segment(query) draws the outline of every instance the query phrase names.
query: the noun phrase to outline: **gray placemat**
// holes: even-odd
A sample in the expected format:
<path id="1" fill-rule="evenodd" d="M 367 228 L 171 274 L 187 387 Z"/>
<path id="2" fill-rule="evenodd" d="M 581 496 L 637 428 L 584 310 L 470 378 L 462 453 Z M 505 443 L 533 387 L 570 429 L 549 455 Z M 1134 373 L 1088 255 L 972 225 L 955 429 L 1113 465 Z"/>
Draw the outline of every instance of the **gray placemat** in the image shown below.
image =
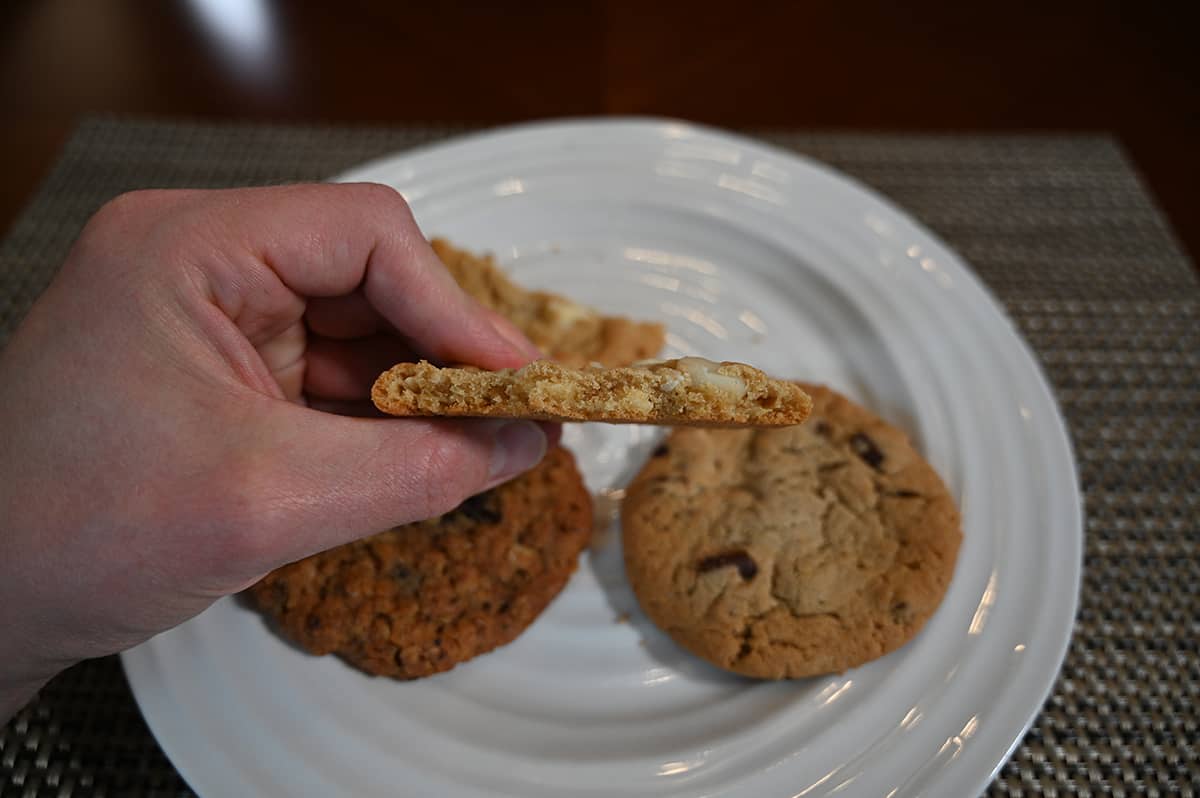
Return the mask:
<path id="1" fill-rule="evenodd" d="M 762 137 L 829 163 L 891 197 L 953 245 L 990 285 L 1035 350 L 1055 389 L 1074 439 L 1086 505 L 1086 552 L 1080 613 L 1064 669 L 1043 711 L 988 791 L 988 795 L 1193 795 L 1200 778 L 1200 655 L 1200 286 L 1119 146 L 1105 136 L 972 137 L 774 134 Z M 119 192 L 142 187 L 218 187 L 321 179 L 366 159 L 456 133 L 445 127 L 381 129 L 176 123 L 95 118 L 81 125 L 39 191 L 0 247 L 0 341 L 4 340 L 54 272 L 84 221 L 101 203 Z M 190 795 L 146 729 L 115 657 L 83 663 L 60 676 L 0 731 L 0 796 Z"/>

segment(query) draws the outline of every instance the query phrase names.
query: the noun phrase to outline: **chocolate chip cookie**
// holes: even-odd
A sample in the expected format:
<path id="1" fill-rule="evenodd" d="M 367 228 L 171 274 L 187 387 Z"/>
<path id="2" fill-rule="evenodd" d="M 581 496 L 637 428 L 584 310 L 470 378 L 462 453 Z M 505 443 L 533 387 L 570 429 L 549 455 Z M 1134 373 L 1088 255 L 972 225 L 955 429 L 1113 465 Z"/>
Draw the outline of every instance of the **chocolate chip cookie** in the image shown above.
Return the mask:
<path id="1" fill-rule="evenodd" d="M 287 636 L 314 654 L 334 653 L 367 673 L 406 679 L 435 674 L 511 641 L 531 624 L 567 582 L 592 534 L 591 500 L 569 451 L 555 446 L 535 469 L 501 486 L 467 500 L 454 511 L 431 520 L 405 525 L 310 557 L 275 570 L 250 589 L 253 599 Z"/>
<path id="2" fill-rule="evenodd" d="M 622 509 L 624 556 L 629 580 L 647 616 L 685 648 L 727 671 L 763 678 L 795 678 L 846 670 L 891 652 L 913 637 L 936 610 L 951 580 L 961 539 L 961 517 L 942 480 L 914 449 L 901 431 L 826 387 L 801 384 L 814 402 L 807 424 L 776 429 L 718 430 L 683 428 L 672 433 L 630 485 Z"/>
<path id="3" fill-rule="evenodd" d="M 516 284 L 498 267 L 490 256 L 477 256 L 455 247 L 443 239 L 434 238 L 431 243 L 434 250 L 463 289 L 484 305 L 508 318 L 551 359 L 567 365 L 580 366 L 596 363 L 606 366 L 623 366 L 657 355 L 665 342 L 665 328 L 661 323 L 630 320 L 623 317 L 605 316 L 594 309 L 552 293 L 526 290 Z"/>
<path id="4" fill-rule="evenodd" d="M 693 357 L 619 368 L 572 368 L 548 361 L 536 361 L 518 370 L 483 371 L 472 368 L 438 368 L 426 362 L 398 364 L 376 380 L 371 396 L 378 409 L 394 415 L 486 416 L 551 420 L 715 426 L 775 426 L 800 423 L 808 416 L 811 399 L 794 383 L 772 379 L 759 370 L 740 363 L 718 363 Z"/>

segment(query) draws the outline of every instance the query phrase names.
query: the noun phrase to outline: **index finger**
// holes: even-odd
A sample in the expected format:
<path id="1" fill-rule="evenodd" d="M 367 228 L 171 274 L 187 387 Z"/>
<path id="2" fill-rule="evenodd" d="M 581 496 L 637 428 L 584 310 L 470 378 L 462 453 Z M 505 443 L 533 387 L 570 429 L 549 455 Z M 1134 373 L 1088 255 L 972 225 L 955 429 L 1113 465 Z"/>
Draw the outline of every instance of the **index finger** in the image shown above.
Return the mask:
<path id="1" fill-rule="evenodd" d="M 538 355 L 538 350 L 508 325 L 498 324 L 487 311 L 459 287 L 422 235 L 405 200 L 393 189 L 376 183 L 300 185 L 228 192 L 229 212 L 222 215 L 223 231 L 232 234 L 293 293 L 305 298 L 345 296 L 360 289 L 374 310 L 419 351 L 442 362 L 471 364 L 490 369 L 519 367 Z M 241 298 L 243 310 L 255 311 L 254 302 L 266 302 L 272 291 L 255 291 Z M 242 201 L 247 195 L 262 201 Z"/>

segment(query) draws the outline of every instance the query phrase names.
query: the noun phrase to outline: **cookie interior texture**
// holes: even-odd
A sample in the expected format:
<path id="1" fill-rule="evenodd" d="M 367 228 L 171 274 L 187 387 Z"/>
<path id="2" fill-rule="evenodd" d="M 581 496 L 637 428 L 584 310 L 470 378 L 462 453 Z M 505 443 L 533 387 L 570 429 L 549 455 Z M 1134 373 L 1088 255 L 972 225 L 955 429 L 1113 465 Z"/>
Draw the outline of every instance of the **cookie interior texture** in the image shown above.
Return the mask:
<path id="1" fill-rule="evenodd" d="M 676 430 L 659 449 L 631 484 L 621 510 L 626 571 L 640 603 L 650 619 L 685 648 L 725 670 L 760 678 L 795 678 L 842 671 L 889 653 L 913 637 L 938 607 L 950 582 L 961 539 L 961 517 L 937 472 L 913 450 L 903 433 L 838 394 L 820 386 L 804 385 L 814 402 L 812 417 L 805 425 L 769 430 Z"/>
<path id="2" fill-rule="evenodd" d="M 699 358 L 684 358 L 651 364 L 619 368 L 570 368 L 548 361 L 536 361 L 518 370 L 484 371 L 468 368 L 438 368 L 426 362 L 397 365 L 377 378 L 371 396 L 378 409 L 394 415 L 437 415 L 514 417 L 564 421 L 591 421 L 715 426 L 784 425 L 802 423 L 812 406 L 808 395 L 794 383 L 770 378 L 758 370 L 741 363 L 717 363 Z"/>
<path id="3" fill-rule="evenodd" d="M 595 362 L 607 366 L 621 366 L 658 355 L 665 341 L 665 328 L 661 323 L 630 320 L 624 317 L 606 316 L 594 309 L 553 293 L 526 290 L 515 283 L 498 267 L 490 256 L 479 256 L 455 247 L 444 239 L 434 238 L 430 244 L 462 288 L 482 304 L 508 318 L 551 359 L 567 365 L 582 366 Z"/>
<path id="4" fill-rule="evenodd" d="M 367 673 L 408 679 L 435 674 L 513 640 L 535 619 L 566 584 L 592 534 L 591 500 L 569 451 L 558 447 L 551 449 L 539 466 L 510 482 L 464 502 L 459 508 L 435 519 L 401 526 L 274 570 L 249 590 L 253 599 L 285 635 L 313 654 L 336 654 Z"/>

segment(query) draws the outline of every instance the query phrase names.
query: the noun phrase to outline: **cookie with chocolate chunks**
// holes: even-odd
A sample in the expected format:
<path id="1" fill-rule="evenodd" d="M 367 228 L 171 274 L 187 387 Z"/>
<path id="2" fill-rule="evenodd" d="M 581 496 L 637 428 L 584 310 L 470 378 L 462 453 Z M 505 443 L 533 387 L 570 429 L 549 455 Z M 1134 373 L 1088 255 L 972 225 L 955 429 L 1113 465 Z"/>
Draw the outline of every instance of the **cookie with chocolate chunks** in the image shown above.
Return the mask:
<path id="1" fill-rule="evenodd" d="M 509 642 L 531 624 L 567 582 L 592 534 L 591 500 L 569 451 L 555 446 L 536 468 L 497 488 L 464 501 L 455 511 L 426 521 L 405 525 L 323 552 L 275 570 L 250 589 L 252 598 L 283 634 L 314 654 L 336 654 L 367 673 L 406 679 L 438 673 Z"/>
<path id="2" fill-rule="evenodd" d="M 814 402 L 809 421 L 802 425 L 770 429 L 677 429 L 654 453 L 628 489 L 621 511 L 625 562 L 629 581 L 649 618 L 685 648 L 723 669 L 759 678 L 796 678 L 846 670 L 891 652 L 915 636 L 938 607 L 951 580 L 961 539 L 961 517 L 942 480 L 899 430 L 827 387 L 799 384 Z"/>

